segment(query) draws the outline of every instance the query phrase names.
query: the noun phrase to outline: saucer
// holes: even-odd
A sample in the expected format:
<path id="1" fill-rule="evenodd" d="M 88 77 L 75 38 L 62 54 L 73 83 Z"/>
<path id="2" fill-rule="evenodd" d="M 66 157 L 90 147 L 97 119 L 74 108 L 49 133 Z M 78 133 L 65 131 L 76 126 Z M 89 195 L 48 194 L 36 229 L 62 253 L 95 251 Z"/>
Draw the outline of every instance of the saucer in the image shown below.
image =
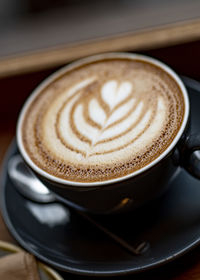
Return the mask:
<path id="1" fill-rule="evenodd" d="M 59 202 L 47 204 L 39 204 L 28 200 L 19 194 L 15 189 L 7 174 L 7 166 L 9 158 L 18 153 L 15 140 L 10 148 L 4 161 L 1 179 L 1 185 L 0 194 L 2 214 L 6 223 L 8 228 L 20 245 L 44 262 L 60 270 L 73 273 L 85 275 L 107 276 L 122 275 L 139 272 L 154 268 L 169 262 L 181 256 L 196 246 L 200 243 L 200 181 L 194 178 L 181 168 L 171 184 L 168 192 L 149 208 L 144 208 L 138 212 L 130 213 L 126 215 L 110 216 L 103 219 L 98 216 L 92 217 L 133 246 L 142 242 L 147 242 L 150 246 L 143 254 L 135 255 L 128 252 L 100 230 L 74 211 L 69 208 L 65 205 Z M 200 83 L 183 77 L 183 79 L 188 89 L 191 106 L 191 126 L 194 133 L 200 130 L 200 116 L 199 112 L 200 100 Z"/>

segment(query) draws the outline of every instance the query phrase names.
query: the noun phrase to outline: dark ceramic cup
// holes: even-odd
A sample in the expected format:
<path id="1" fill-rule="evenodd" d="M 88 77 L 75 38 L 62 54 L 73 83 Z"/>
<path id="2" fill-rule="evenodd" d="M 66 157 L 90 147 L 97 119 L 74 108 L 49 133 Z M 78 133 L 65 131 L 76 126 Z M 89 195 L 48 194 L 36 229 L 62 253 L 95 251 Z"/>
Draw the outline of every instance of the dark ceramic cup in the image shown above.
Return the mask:
<path id="1" fill-rule="evenodd" d="M 173 179 L 177 174 L 181 167 L 185 167 L 190 173 L 197 177 L 200 177 L 200 171 L 195 163 L 197 159 L 193 152 L 200 147 L 200 137 L 192 136 L 188 133 L 189 129 L 189 101 L 187 92 L 184 85 L 176 73 L 162 62 L 156 60 L 142 55 L 118 53 L 100 55 L 84 59 L 65 67 L 48 78 L 35 90 L 25 104 L 20 115 L 17 127 L 17 141 L 19 150 L 27 165 L 33 170 L 36 175 L 50 190 L 56 194 L 57 198 L 63 201 L 69 205 L 79 210 L 94 213 L 104 214 L 121 212 L 140 207 L 158 197 L 167 189 Z M 144 167 L 126 176 L 107 181 L 86 183 L 77 182 L 73 182 L 58 178 L 44 171 L 34 164 L 25 149 L 23 143 L 21 134 L 23 118 L 29 105 L 34 99 L 48 84 L 71 68 L 78 66 L 89 61 L 95 61 L 107 58 L 105 57 L 125 57 L 131 59 L 137 59 L 151 63 L 159 67 L 169 74 L 177 83 L 181 89 L 185 104 L 185 111 L 182 124 L 176 136 L 173 141 L 164 151 L 160 156 Z"/>

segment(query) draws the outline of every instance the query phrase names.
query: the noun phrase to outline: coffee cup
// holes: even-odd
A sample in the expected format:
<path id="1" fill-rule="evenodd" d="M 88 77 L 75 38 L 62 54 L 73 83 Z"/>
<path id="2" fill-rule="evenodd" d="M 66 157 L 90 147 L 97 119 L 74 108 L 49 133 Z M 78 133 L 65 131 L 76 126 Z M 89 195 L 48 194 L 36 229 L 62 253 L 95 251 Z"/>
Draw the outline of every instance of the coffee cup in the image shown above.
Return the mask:
<path id="1" fill-rule="evenodd" d="M 36 175 L 51 191 L 55 193 L 58 199 L 79 210 L 93 213 L 104 214 L 123 212 L 139 208 L 155 199 L 165 192 L 182 166 L 195 177 L 200 177 L 200 173 L 194 162 L 194 151 L 200 148 L 200 138 L 191 134 L 189 127 L 189 101 L 187 91 L 183 83 L 176 73 L 166 65 L 155 59 L 143 55 L 127 53 L 108 53 L 85 58 L 66 66 L 49 77 L 35 89 L 22 108 L 17 125 L 17 142 L 19 151 L 26 163 Z"/>

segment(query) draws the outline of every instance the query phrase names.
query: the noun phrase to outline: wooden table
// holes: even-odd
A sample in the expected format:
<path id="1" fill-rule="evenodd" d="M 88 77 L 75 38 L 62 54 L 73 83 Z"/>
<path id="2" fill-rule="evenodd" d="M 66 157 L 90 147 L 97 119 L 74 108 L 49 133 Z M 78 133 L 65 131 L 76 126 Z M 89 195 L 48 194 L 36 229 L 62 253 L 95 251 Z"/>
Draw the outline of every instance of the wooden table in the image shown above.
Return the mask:
<path id="1" fill-rule="evenodd" d="M 0 164 L 2 163 L 4 155 L 9 145 L 15 134 L 15 128 L 18 114 L 21 107 L 26 98 L 35 87 L 37 85 L 46 77 L 51 73 L 57 69 L 55 67 L 47 70 L 26 74 L 20 76 L 10 77 L 0 79 L 1 104 L 0 115 Z M 146 51 L 140 51 L 143 53 L 157 58 L 163 61 L 172 67 L 177 73 L 188 76 L 197 80 L 200 80 L 200 41 L 197 41 L 184 44 L 168 47 Z M 169 264 L 157 269 L 134 276 L 129 276 L 128 279 L 138 279 L 142 280 L 149 279 L 175 279 L 180 280 L 187 279 L 191 279 L 195 280 L 200 279 L 200 246 L 179 259 Z M 15 243 L 15 240 L 11 237 L 0 215 L 0 239 Z M 76 276 L 70 276 L 70 278 L 79 278 Z"/>
<path id="2" fill-rule="evenodd" d="M 29 71 L 35 71 L 58 67 L 72 60 L 82 57 L 106 51 L 135 50 L 141 50 L 198 40 L 200 40 L 200 2 L 195 0 L 190 0 L 156 1 L 158 0 L 138 1 L 110 0 L 93 1 L 89 0 L 82 1 L 78 0 L 54 1 L 26 0 L 27 4 L 19 0 L 17 4 L 17 8 L 18 12 L 14 12 L 15 8 L 10 5 L 0 5 L 0 77 L 5 77 L 11 75 L 26 73 Z M 3 9 L 7 6 L 7 14 Z M 36 14 L 34 11 L 35 6 L 37 10 Z M 9 14 L 9 7 L 11 11 Z"/>

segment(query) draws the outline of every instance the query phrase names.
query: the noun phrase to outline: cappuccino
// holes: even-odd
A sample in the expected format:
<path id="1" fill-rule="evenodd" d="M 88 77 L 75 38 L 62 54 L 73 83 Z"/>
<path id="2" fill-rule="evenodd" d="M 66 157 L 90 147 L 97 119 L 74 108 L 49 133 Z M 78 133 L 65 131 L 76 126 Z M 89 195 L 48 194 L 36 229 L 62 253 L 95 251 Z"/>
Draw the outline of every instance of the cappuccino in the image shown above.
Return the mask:
<path id="1" fill-rule="evenodd" d="M 161 68 L 155 65 L 137 58 L 119 57 L 106 57 L 99 60 L 84 62 L 67 68 L 60 76 L 55 78 L 40 90 L 29 103 L 24 114 L 21 131 L 23 144 L 28 155 L 37 166 L 51 175 L 74 182 L 95 182 L 109 180 L 122 177 L 131 174 L 149 164 L 162 154 L 172 142 L 179 130 L 183 121 L 185 108 L 183 95 L 177 82 L 166 72 Z"/>

